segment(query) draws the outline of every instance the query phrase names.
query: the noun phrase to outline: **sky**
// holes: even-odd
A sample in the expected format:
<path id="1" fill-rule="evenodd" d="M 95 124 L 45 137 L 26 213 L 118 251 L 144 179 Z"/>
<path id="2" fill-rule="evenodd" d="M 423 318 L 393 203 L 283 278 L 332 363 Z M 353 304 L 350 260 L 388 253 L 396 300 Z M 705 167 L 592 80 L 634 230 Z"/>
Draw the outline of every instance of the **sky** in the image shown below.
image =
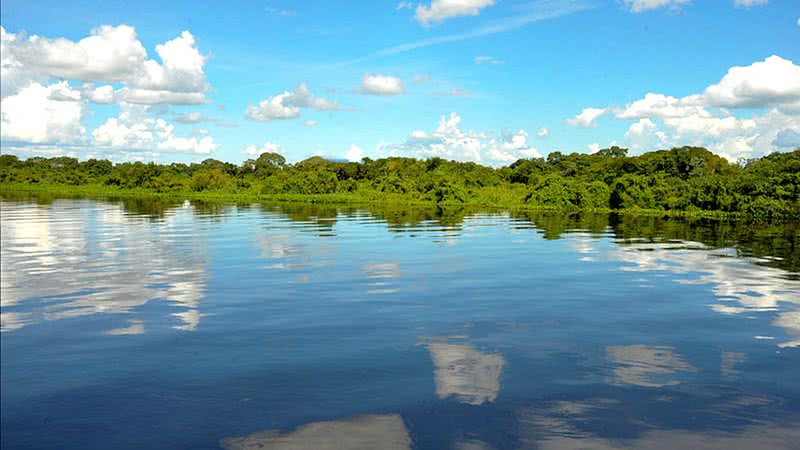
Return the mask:
<path id="1" fill-rule="evenodd" d="M 420 2 L 271 0 L 234 2 L 95 1 L 67 2 L 4 0 L 0 5 L 2 33 L 0 152 L 22 157 L 63 155 L 124 161 L 190 162 L 211 158 L 238 163 L 266 151 L 282 153 L 291 163 L 313 156 L 352 160 L 397 156 L 424 158 L 436 156 L 499 167 L 519 159 L 544 156 L 553 151 L 590 153 L 617 144 L 635 154 L 683 145 L 700 145 L 732 161 L 800 148 L 800 2 L 793 0 L 426 0 Z"/>

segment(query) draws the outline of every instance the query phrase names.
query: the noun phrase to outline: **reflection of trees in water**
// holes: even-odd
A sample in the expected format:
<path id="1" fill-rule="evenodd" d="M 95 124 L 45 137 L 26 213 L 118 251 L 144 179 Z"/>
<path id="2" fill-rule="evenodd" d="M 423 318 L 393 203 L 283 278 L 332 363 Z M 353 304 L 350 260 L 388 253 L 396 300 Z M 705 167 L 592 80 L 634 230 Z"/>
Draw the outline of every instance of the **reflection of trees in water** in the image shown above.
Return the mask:
<path id="1" fill-rule="evenodd" d="M 800 222 L 754 222 L 635 215 L 580 212 L 560 212 L 513 210 L 510 215 L 516 222 L 528 222 L 535 228 L 541 230 L 545 239 L 560 239 L 565 234 L 578 231 L 624 240 L 646 238 L 658 241 L 689 241 L 702 243 L 710 248 L 734 248 L 739 256 L 763 257 L 756 264 L 779 268 L 800 277 Z M 389 231 L 403 231 L 437 227 L 459 230 L 464 223 L 479 214 L 486 214 L 487 210 L 474 207 L 450 207 L 444 208 L 382 204 L 346 205 L 288 202 L 236 203 L 236 208 L 243 210 L 253 209 L 280 215 L 290 221 L 314 224 L 318 232 L 331 234 L 337 221 L 368 217 L 384 222 Z M 150 196 L 146 197 L 102 197 L 98 199 L 120 204 L 128 214 L 161 220 L 168 215 L 170 210 L 181 207 L 185 201 L 176 198 Z M 217 217 L 228 213 L 234 203 L 209 200 L 191 200 L 194 211 L 202 216 Z M 53 201 L 53 194 L 35 194 L 3 193 L 4 198 L 20 200 L 34 200 L 45 206 Z M 507 214 L 496 210 L 490 214 Z"/>
<path id="2" fill-rule="evenodd" d="M 283 433 L 271 430 L 257 432 L 248 436 L 224 438 L 220 445 L 227 450 L 249 450 L 253 449 L 296 450 L 368 450 L 375 449 L 398 450 L 409 450 L 411 446 L 411 439 L 401 416 L 394 415 L 367 415 L 345 420 L 310 423 L 302 426 L 293 431 Z"/>
<path id="3" fill-rule="evenodd" d="M 131 223 L 169 224 L 177 211 L 207 220 L 219 219 L 232 211 L 251 211 L 284 220 L 294 230 L 313 236 L 334 236 L 337 221 L 377 222 L 392 231 L 421 235 L 428 231 L 443 231 L 433 239 L 444 238 L 446 243 L 456 243 L 458 236 L 467 232 L 463 224 L 476 224 L 484 217 L 498 217 L 497 223 L 514 230 L 539 229 L 546 239 L 571 239 L 585 262 L 599 259 L 591 244 L 598 238 L 616 238 L 615 259 L 638 265 L 643 270 L 675 270 L 674 265 L 685 271 L 708 273 L 691 282 L 714 283 L 717 296 L 737 298 L 740 305 L 718 304 L 714 310 L 729 314 L 753 310 L 774 310 L 778 303 L 793 295 L 800 277 L 800 223 L 753 224 L 710 220 L 581 213 L 570 214 L 547 212 L 515 211 L 510 214 L 478 215 L 478 210 L 462 208 L 450 209 L 385 205 L 344 206 L 295 203 L 232 204 L 212 201 L 185 201 L 155 197 L 122 197 L 99 203 L 112 206 Z M 301 249 L 281 240 L 279 234 L 259 237 L 258 243 L 268 257 L 283 258 L 282 253 L 289 252 L 298 255 Z M 795 346 L 800 332 L 800 320 L 795 312 L 783 312 L 774 322 L 794 337 L 782 345 Z M 5 330 L 31 318 L 20 311 L 4 311 Z M 53 203 L 52 197 L 45 195 L 34 198 L 45 206 Z M 192 323 L 200 317 L 195 314 L 185 314 L 177 316 Z M 62 258 L 69 248 L 67 233 L 59 246 L 63 248 Z M 176 286 L 168 295 L 175 298 L 177 289 L 188 293 L 193 290 Z M 670 268 L 658 264 L 658 259 L 672 260 Z M 12 283 L 13 271 L 5 270 L 8 277 L 2 284 Z M 194 283 L 192 276 L 178 275 L 190 284 Z M 191 301 L 178 299 L 178 303 L 192 305 Z M 151 255 L 152 260 L 159 261 L 160 255 Z"/>

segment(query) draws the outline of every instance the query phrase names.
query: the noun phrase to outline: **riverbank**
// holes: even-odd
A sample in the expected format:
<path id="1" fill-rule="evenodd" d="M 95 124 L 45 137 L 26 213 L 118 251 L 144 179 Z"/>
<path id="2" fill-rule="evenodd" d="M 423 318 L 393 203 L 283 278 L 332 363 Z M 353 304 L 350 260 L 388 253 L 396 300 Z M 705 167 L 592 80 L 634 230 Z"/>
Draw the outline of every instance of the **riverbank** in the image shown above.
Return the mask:
<path id="1" fill-rule="evenodd" d="M 54 198 L 147 198 L 171 200 L 192 200 L 208 202 L 245 203 L 277 202 L 285 203 L 356 206 L 424 207 L 429 208 L 458 209 L 462 208 L 488 210 L 557 212 L 566 213 L 615 213 L 621 215 L 631 215 L 655 217 L 682 217 L 698 219 L 764 221 L 763 217 L 749 216 L 742 213 L 731 213 L 720 211 L 687 211 L 644 209 L 578 208 L 574 207 L 564 208 L 534 206 L 516 202 L 489 203 L 478 201 L 454 202 L 437 202 L 430 200 L 413 198 L 409 196 L 400 194 L 373 192 L 338 193 L 326 194 L 265 194 L 252 191 L 231 192 L 225 191 L 174 191 L 162 192 L 144 188 L 127 189 L 110 186 L 88 185 L 51 185 L 8 183 L 0 183 L 0 195 L 46 195 Z M 780 218 L 785 221 L 795 221 L 797 218 Z"/>

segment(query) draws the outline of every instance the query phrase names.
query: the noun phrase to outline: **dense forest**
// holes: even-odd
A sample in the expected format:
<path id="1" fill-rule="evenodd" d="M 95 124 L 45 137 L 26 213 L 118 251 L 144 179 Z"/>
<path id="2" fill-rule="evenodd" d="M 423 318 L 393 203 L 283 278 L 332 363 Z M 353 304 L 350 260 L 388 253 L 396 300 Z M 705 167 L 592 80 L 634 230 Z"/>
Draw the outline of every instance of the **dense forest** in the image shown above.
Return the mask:
<path id="1" fill-rule="evenodd" d="M 800 218 L 800 149 L 733 164 L 703 148 L 685 147 L 628 156 L 626 148 L 612 147 L 593 154 L 551 152 L 546 158 L 521 159 L 508 166 L 496 169 L 469 162 L 458 162 L 435 158 L 424 160 L 396 157 L 374 160 L 365 157 L 361 162 L 338 162 L 315 157 L 290 165 L 280 154 L 266 153 L 237 165 L 212 159 L 190 164 L 120 163 L 93 159 L 82 161 L 68 157 L 18 159 L 12 155 L 0 155 L 0 187 L 10 191 L 31 189 L 58 192 L 130 193 L 264 199 L 303 199 L 317 201 L 337 201 L 486 206 L 515 208 L 566 210 L 640 210 L 694 213 L 709 212 L 760 218 Z"/>

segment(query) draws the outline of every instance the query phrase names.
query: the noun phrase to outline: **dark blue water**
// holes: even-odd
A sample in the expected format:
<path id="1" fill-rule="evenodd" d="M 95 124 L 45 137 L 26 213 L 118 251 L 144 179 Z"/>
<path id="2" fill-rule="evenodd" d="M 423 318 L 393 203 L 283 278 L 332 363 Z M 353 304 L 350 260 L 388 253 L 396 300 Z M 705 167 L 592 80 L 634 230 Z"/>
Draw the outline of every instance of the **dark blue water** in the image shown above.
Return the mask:
<path id="1" fill-rule="evenodd" d="M 749 224 L 601 215 L 571 215 L 408 209 L 365 209 L 278 205 L 231 205 L 176 202 L 6 199 L 2 200 L 2 449 L 336 449 L 340 448 L 565 449 L 800 449 L 800 235 L 797 224 Z"/>

